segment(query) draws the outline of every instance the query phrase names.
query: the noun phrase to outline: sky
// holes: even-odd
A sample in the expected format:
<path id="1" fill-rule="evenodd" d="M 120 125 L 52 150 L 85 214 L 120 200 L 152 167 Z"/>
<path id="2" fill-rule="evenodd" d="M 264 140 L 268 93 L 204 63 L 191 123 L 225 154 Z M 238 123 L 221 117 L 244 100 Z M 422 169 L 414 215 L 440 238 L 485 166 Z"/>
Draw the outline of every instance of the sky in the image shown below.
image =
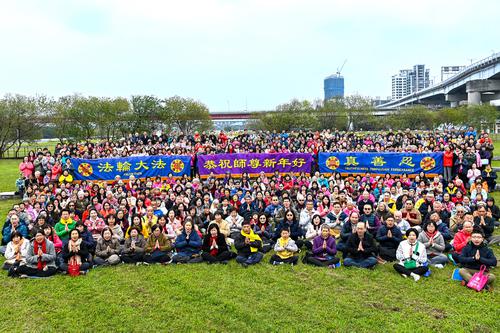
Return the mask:
<path id="1" fill-rule="evenodd" d="M 345 77 L 345 93 L 374 97 L 391 95 L 391 76 L 416 64 L 424 64 L 430 68 L 431 79 L 439 80 L 441 65 L 466 65 L 500 51 L 500 0 L 485 0 L 475 3 L 461 0 L 447 1 L 375 1 L 223 0 L 180 1 L 126 0 L 61 0 L 29 1 L 19 0 L 0 2 L 0 96 L 6 94 L 45 95 L 56 98 L 71 94 L 113 97 L 141 94 L 154 95 L 162 98 L 177 95 L 201 101 L 212 111 L 270 110 L 293 99 L 323 99 L 323 79 L 334 72 L 346 61 L 341 74 Z"/>

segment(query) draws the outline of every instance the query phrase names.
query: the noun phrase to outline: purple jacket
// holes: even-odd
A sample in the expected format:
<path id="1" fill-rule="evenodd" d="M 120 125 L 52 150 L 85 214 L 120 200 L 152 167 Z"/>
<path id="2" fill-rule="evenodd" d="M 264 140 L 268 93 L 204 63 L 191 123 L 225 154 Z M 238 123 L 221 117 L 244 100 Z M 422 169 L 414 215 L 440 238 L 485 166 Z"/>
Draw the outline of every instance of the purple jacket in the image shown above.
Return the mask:
<path id="1" fill-rule="evenodd" d="M 329 236 L 326 240 L 326 249 L 323 249 L 323 243 L 324 239 L 320 236 L 318 236 L 314 238 L 312 247 L 313 257 L 320 260 L 325 260 L 330 259 L 327 257 L 332 257 L 336 255 L 337 252 L 335 239 L 331 236 Z"/>

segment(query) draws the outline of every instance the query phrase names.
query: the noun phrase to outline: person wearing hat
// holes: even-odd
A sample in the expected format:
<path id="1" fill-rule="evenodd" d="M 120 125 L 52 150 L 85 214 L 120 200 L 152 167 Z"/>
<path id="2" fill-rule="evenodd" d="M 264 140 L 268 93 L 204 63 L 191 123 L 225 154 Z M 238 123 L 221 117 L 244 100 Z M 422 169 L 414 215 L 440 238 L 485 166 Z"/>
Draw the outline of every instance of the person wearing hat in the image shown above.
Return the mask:
<path id="1" fill-rule="evenodd" d="M 463 267 L 458 271 L 463 280 L 462 284 L 466 285 L 475 273 L 479 271 L 482 265 L 486 266 L 487 270 L 497 265 L 497 260 L 492 250 L 490 249 L 485 241 L 485 237 L 483 231 L 478 227 L 474 227 L 470 237 L 470 241 L 468 243 L 463 249 L 459 257 L 459 261 Z M 488 272 L 488 280 L 486 286 L 486 290 L 492 291 L 495 277 L 492 273 Z"/>
<path id="2" fill-rule="evenodd" d="M 250 265 L 258 264 L 263 258 L 263 254 L 259 251 L 262 247 L 262 241 L 260 237 L 256 234 L 253 231 L 250 224 L 250 221 L 244 221 L 242 225 L 242 229 L 240 233 L 236 238 L 234 243 L 235 247 L 238 252 L 236 259 L 236 261 L 246 268 Z"/>

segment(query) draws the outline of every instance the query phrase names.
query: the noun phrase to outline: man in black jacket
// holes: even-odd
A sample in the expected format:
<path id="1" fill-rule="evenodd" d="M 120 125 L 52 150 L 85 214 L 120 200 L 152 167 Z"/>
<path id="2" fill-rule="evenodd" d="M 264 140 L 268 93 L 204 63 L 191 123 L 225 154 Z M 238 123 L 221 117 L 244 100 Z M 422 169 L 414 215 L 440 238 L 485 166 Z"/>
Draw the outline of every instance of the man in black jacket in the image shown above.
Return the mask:
<path id="1" fill-rule="evenodd" d="M 485 242 L 484 235 L 480 228 L 475 227 L 471 235 L 471 239 L 467 245 L 463 248 L 459 258 L 459 260 L 463 267 L 459 271 L 459 273 L 464 280 L 465 284 L 469 282 L 473 275 L 479 271 L 481 266 L 484 265 L 487 267 L 495 267 L 497 264 L 497 260 L 492 250 L 489 248 Z M 496 277 L 492 273 L 488 273 L 488 280 L 486 285 L 486 289 L 492 290 L 492 285 Z"/>
<path id="2" fill-rule="evenodd" d="M 262 247 L 262 241 L 260 237 L 253 232 L 249 221 L 244 221 L 242 224 L 242 228 L 241 233 L 236 236 L 234 243 L 235 247 L 238 252 L 236 259 L 236 261 L 246 268 L 250 265 L 256 264 L 260 262 L 263 258 L 263 254 L 259 251 Z"/>
<path id="3" fill-rule="evenodd" d="M 356 228 L 356 232 L 352 233 L 349 237 L 346 244 L 346 250 L 349 256 L 344 261 L 345 267 L 352 266 L 363 268 L 372 268 L 377 264 L 377 260 L 374 254 L 377 250 L 373 236 L 367 232 L 366 225 L 364 222 L 358 222 Z"/>

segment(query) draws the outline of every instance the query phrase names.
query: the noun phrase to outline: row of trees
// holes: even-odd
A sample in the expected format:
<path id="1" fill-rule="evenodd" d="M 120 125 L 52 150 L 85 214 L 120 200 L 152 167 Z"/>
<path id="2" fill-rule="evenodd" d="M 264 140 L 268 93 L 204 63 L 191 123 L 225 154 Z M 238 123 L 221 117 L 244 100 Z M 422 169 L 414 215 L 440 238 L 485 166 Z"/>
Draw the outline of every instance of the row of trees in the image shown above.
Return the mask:
<path id="1" fill-rule="evenodd" d="M 374 108 L 371 100 L 358 96 L 349 96 L 342 98 L 332 99 L 324 102 L 320 101 L 313 102 L 293 100 L 288 103 L 278 106 L 275 111 L 267 113 L 257 113 L 252 116 L 251 128 L 255 129 L 276 131 L 299 129 L 318 130 L 327 129 L 350 130 L 398 130 L 402 129 L 423 130 L 435 129 L 441 126 L 450 127 L 471 126 L 484 129 L 488 128 L 492 129 L 498 117 L 498 111 L 496 107 L 487 104 L 452 108 L 430 109 L 421 105 L 417 105 L 390 112 L 386 114 Z"/>
<path id="2" fill-rule="evenodd" d="M 132 96 L 129 100 L 125 98 L 86 97 L 79 95 L 64 96 L 58 99 L 50 99 L 45 96 L 31 97 L 20 95 L 7 95 L 0 99 L 0 121 L 2 125 L 0 131 L 0 158 L 8 149 L 16 148 L 16 155 L 23 143 L 33 141 L 42 137 L 42 131 L 48 131 L 62 142 L 87 140 L 97 137 L 109 139 L 124 136 L 130 133 L 169 129 L 174 129 L 187 133 L 191 133 L 196 130 L 202 131 L 212 128 L 213 124 L 207 107 L 200 102 L 187 98 L 176 96 L 164 99 L 145 95 Z"/>

